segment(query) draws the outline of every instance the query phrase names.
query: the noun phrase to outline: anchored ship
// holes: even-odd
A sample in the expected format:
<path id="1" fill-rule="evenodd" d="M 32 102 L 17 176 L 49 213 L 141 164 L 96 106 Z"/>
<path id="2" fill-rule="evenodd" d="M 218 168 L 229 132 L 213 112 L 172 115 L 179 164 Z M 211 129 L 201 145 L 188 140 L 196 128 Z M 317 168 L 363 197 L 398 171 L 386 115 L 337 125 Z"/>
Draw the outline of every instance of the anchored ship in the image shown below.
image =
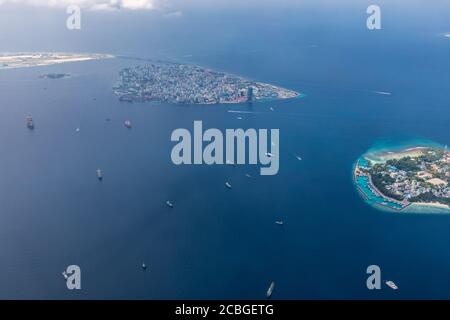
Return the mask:
<path id="1" fill-rule="evenodd" d="M 27 116 L 26 119 L 27 127 L 31 130 L 35 129 L 34 128 L 34 124 L 33 120 L 31 116 Z"/>
<path id="2" fill-rule="evenodd" d="M 96 171 L 98 180 L 100 180 L 100 182 L 103 178 L 103 174 L 101 170 L 102 169 L 97 169 Z"/>

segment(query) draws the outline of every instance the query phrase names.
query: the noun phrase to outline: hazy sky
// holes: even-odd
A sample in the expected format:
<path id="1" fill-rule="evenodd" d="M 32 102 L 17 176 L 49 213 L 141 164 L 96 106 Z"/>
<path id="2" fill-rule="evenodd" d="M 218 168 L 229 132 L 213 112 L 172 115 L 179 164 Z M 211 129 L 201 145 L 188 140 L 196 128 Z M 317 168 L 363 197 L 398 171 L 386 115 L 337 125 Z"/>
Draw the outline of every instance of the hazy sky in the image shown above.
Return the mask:
<path id="1" fill-rule="evenodd" d="M 291 41 L 297 37 L 333 36 L 333 32 L 337 32 L 342 28 L 365 28 L 366 8 L 371 4 L 377 3 L 381 6 L 384 32 L 394 31 L 407 33 L 413 29 L 429 29 L 433 27 L 437 32 L 450 32 L 450 0 L 308 0 L 0 0 L 0 51 L 13 51 L 62 50 L 112 52 L 133 50 L 142 47 L 171 47 L 175 45 L 191 45 L 193 41 L 199 42 L 198 46 L 207 46 L 210 51 L 213 45 L 225 47 L 236 44 L 237 39 L 243 39 L 242 34 L 248 34 L 248 40 L 258 36 L 262 42 L 268 35 L 278 42 L 282 36 Z M 82 29 L 77 31 L 69 31 L 66 27 L 67 14 L 66 9 L 69 4 L 78 4 L 82 9 Z M 267 30 L 263 34 L 258 30 Z"/>

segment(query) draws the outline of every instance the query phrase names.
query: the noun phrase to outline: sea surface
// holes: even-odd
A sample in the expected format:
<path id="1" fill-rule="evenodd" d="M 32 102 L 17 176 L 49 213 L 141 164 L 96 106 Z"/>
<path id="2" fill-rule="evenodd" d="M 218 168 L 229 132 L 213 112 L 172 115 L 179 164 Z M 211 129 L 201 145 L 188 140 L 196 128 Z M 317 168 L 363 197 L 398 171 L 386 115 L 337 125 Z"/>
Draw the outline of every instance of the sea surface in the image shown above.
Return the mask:
<path id="1" fill-rule="evenodd" d="M 112 37 L 105 37 L 103 41 L 81 41 L 82 33 L 70 42 L 43 41 L 44 45 L 15 42 L 3 50 L 106 52 L 197 64 L 305 93 L 302 99 L 239 105 L 167 105 L 151 103 L 122 103 L 111 93 L 121 68 L 144 62 L 127 59 L 113 59 L 0 71 L 0 298 L 86 299 L 263 299 L 271 281 L 276 281 L 272 299 L 367 299 L 450 298 L 450 215 L 408 215 L 376 210 L 364 202 L 352 182 L 352 165 L 378 140 L 425 139 L 450 145 L 450 61 L 450 41 L 440 35 L 448 30 L 448 8 L 440 10 L 413 8 L 409 11 L 398 5 L 385 8 L 383 30 L 368 31 L 364 4 L 335 10 L 330 8 L 259 10 L 186 12 L 178 22 L 154 22 L 147 35 L 134 35 L 146 19 L 140 15 Z M 277 176 L 259 176 L 259 166 L 176 166 L 172 164 L 170 135 L 175 128 L 192 128 L 194 120 L 202 120 L 204 128 L 280 128 L 280 170 Z M 379 264 L 383 280 L 393 280 L 400 289 L 369 290 L 366 286 L 366 267 Z M 61 273 L 70 264 L 80 265 L 82 274 L 81 291 L 68 291 Z M 52 72 L 72 74 L 68 79 L 39 79 L 39 75 Z M 27 130 L 24 117 L 32 114 L 36 130 Z M 96 168 L 102 168 L 105 177 L 100 184 L 96 177 Z M 85 37 L 92 39 L 108 29 L 103 27 Z M 131 131 L 123 127 L 125 119 L 133 123 Z M 280 218 L 286 222 L 282 227 L 273 223 Z M 168 199 L 174 203 L 173 210 L 164 204 Z M 234 186 L 230 191 L 223 184 L 228 181 Z M 229 110 L 250 111 L 236 115 Z M 144 272 L 140 266 L 144 261 L 148 267 Z M 391 92 L 385 96 L 374 91 Z"/>

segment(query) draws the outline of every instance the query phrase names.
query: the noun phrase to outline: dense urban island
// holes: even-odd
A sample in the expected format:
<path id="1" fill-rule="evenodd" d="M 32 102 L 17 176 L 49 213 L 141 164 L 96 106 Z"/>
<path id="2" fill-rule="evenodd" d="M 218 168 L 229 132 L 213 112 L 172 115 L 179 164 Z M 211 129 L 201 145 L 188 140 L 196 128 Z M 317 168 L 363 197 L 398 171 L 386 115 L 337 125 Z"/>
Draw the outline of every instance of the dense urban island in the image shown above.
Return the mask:
<path id="1" fill-rule="evenodd" d="M 444 209 L 450 209 L 450 188 L 448 184 L 450 177 L 450 154 L 446 148 L 434 147 L 418 147 L 410 148 L 396 152 L 385 152 L 377 157 L 377 161 L 372 160 L 368 157 L 363 157 L 358 160 L 354 170 L 354 177 L 360 191 L 370 203 L 381 205 L 390 209 L 402 210 L 411 205 L 425 206 Z"/>
<path id="2" fill-rule="evenodd" d="M 296 98 L 300 93 L 264 83 L 251 81 L 238 76 L 210 70 L 199 66 L 173 63 L 154 63 L 130 68 L 126 68 L 120 71 L 118 84 L 114 87 L 114 91 L 121 101 L 135 102 L 152 101 L 167 103 L 196 104 L 240 103 L 252 101 Z"/>

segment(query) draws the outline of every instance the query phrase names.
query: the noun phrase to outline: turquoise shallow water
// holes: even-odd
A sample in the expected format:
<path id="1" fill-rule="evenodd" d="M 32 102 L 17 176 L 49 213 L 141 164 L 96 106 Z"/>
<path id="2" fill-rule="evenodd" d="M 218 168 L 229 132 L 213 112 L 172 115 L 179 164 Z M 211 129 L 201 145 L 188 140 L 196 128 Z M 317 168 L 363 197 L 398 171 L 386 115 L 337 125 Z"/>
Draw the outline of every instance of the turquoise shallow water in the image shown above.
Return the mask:
<path id="1" fill-rule="evenodd" d="M 387 138 L 377 139 L 373 144 L 367 151 L 363 156 L 364 157 L 376 161 L 381 161 L 378 155 L 383 153 L 390 152 L 396 152 L 410 148 L 417 147 L 443 147 L 443 144 L 438 143 L 425 138 L 419 137 L 398 137 L 394 138 Z"/>

